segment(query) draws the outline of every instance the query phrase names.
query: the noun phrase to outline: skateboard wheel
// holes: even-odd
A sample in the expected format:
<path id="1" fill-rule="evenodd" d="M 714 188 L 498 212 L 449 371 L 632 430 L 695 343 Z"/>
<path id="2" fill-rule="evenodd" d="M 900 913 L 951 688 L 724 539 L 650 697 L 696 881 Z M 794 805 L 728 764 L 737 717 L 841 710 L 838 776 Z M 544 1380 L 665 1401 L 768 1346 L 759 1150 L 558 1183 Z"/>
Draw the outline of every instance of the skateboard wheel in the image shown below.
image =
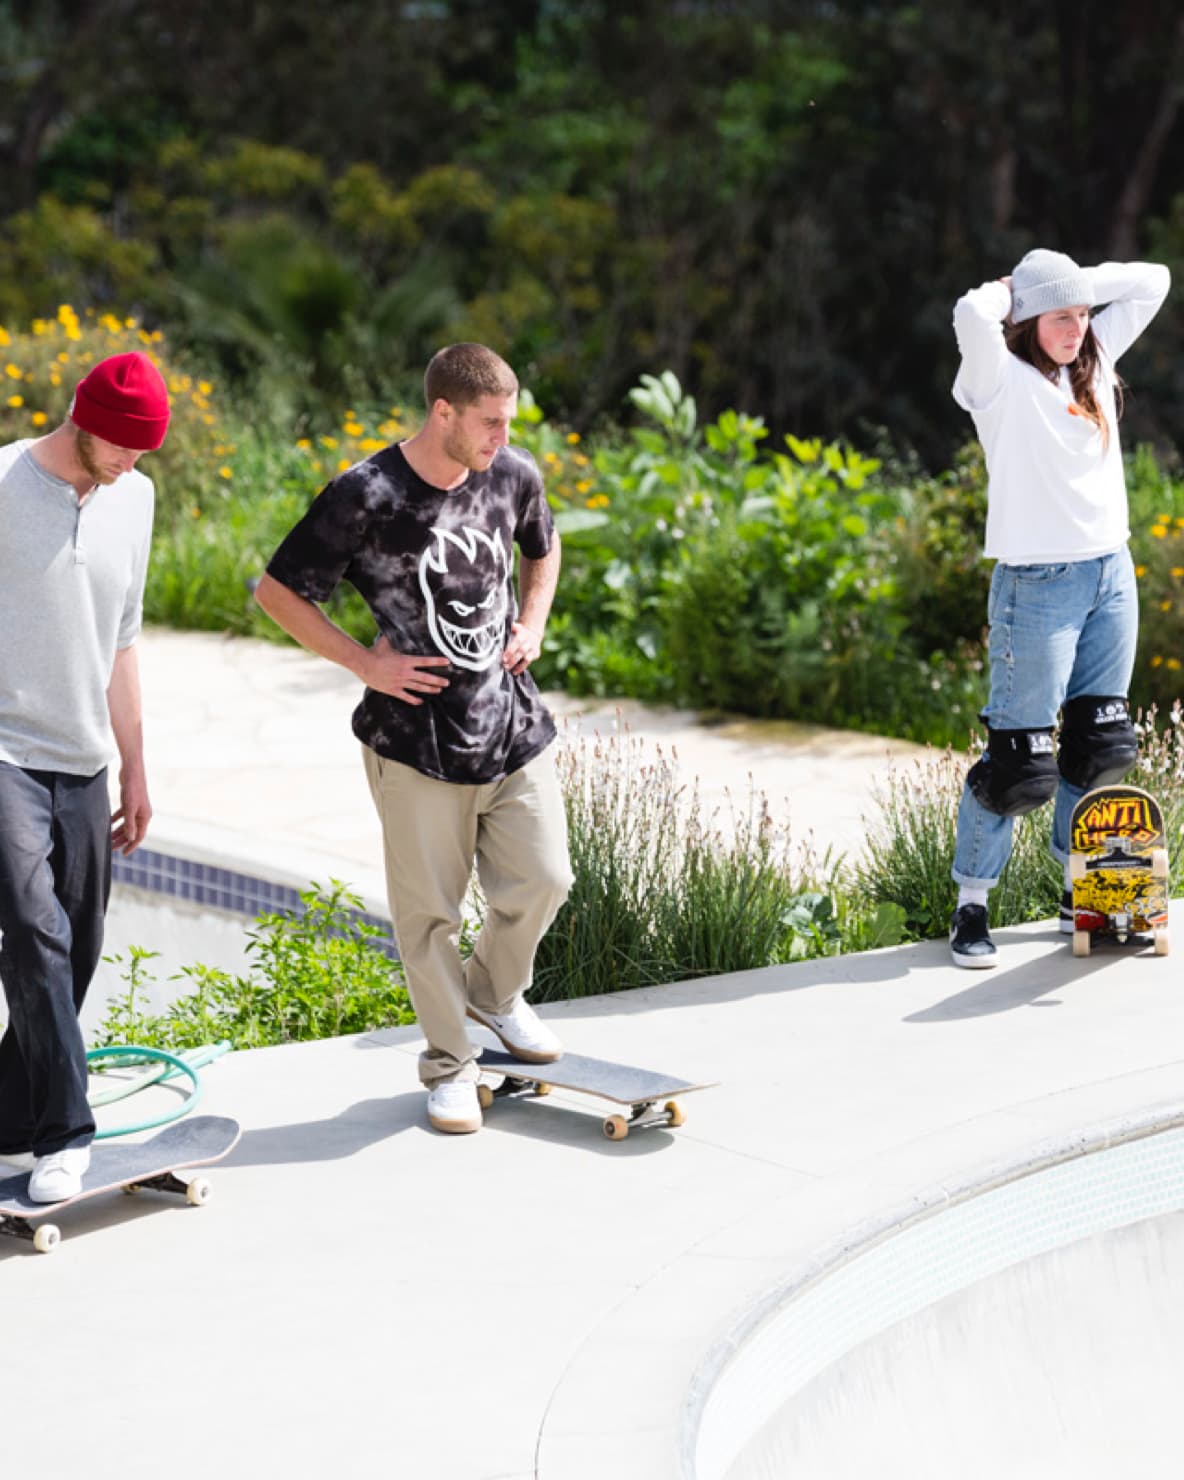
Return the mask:
<path id="1" fill-rule="evenodd" d="M 622 1115 L 614 1115 L 607 1118 L 603 1123 L 603 1131 L 606 1137 L 611 1140 L 624 1140 L 628 1134 L 629 1128 L 628 1120 Z"/>
<path id="2" fill-rule="evenodd" d="M 34 1247 L 37 1252 L 44 1254 L 50 1254 L 56 1250 L 61 1240 L 60 1230 L 54 1224 L 42 1224 L 36 1229 L 33 1240 Z"/>
<path id="3" fill-rule="evenodd" d="M 1091 945 L 1090 931 L 1074 930 L 1072 947 L 1074 956 L 1079 957 L 1089 957 Z"/>
<path id="4" fill-rule="evenodd" d="M 1165 956 L 1169 954 L 1170 941 L 1167 926 L 1154 928 L 1154 951 L 1156 955 Z"/>
<path id="5" fill-rule="evenodd" d="M 494 1102 L 494 1093 L 491 1087 L 484 1083 L 479 1083 L 477 1089 L 477 1095 L 479 1104 L 482 1110 L 486 1110 L 490 1109 Z"/>
<path id="6" fill-rule="evenodd" d="M 534 1092 L 537 1097 L 546 1097 L 552 1093 L 553 1086 L 548 1083 L 540 1082 L 535 1087 Z"/>
<path id="7" fill-rule="evenodd" d="M 678 1101 L 672 1100 L 665 1104 L 664 1109 L 668 1118 L 668 1122 L 671 1127 L 681 1126 L 685 1121 L 685 1113 Z"/>
<path id="8" fill-rule="evenodd" d="M 1152 851 L 1151 860 L 1152 871 L 1155 877 L 1166 880 L 1169 876 L 1170 872 L 1168 854 L 1166 848 L 1158 848 Z"/>
<path id="9" fill-rule="evenodd" d="M 1070 877 L 1073 881 L 1084 879 L 1087 875 L 1085 856 L 1075 853 L 1070 855 L 1069 863 L 1070 867 Z"/>
<path id="10" fill-rule="evenodd" d="M 186 1201 L 193 1206 L 201 1206 L 208 1202 L 212 1196 L 213 1189 L 209 1181 L 204 1178 L 196 1178 L 188 1184 L 186 1192 Z"/>

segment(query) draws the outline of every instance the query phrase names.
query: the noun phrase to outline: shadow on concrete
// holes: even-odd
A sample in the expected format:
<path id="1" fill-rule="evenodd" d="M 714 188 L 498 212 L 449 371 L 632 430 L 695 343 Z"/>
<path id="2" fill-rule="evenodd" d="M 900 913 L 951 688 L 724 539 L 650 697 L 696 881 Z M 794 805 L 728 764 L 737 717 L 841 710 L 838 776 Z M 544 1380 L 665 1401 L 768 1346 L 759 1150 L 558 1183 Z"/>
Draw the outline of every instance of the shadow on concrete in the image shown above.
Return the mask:
<path id="1" fill-rule="evenodd" d="M 277 1165 L 342 1160 L 376 1143 L 406 1131 L 427 1129 L 423 1115 L 423 1092 L 417 1091 L 357 1102 L 331 1118 L 245 1131 L 237 1147 L 225 1160 L 228 1166 Z"/>
<path id="2" fill-rule="evenodd" d="M 1088 958 L 1074 958 L 1064 937 L 1066 944 L 1063 954 L 1024 963 L 1009 970 L 995 969 L 974 973 L 975 979 L 965 989 L 921 1011 L 906 1016 L 903 1021 L 909 1023 L 930 1023 L 989 1016 L 1024 1007 L 1054 1007 L 1062 1005 L 1059 1000 L 1048 1000 L 1053 993 L 1072 988 L 1096 974 L 1126 963 L 1133 954 L 1154 955 L 1150 945 L 1121 946 L 1109 943 L 1096 947 Z M 1002 953 L 1008 948 L 1006 931 L 993 935 Z"/>

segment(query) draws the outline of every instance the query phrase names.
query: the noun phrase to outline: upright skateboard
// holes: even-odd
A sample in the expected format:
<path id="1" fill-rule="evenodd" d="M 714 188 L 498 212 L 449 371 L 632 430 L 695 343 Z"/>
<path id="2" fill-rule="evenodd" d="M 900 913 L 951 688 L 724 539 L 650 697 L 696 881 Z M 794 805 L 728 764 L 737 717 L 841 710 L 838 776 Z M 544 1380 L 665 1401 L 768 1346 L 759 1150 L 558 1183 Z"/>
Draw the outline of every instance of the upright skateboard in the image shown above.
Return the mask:
<path id="1" fill-rule="evenodd" d="M 1084 795 L 1073 811 L 1070 832 L 1070 865 L 1074 918 L 1073 951 L 1076 956 L 1088 956 L 1094 934 L 1115 936 L 1122 943 L 1131 935 L 1153 935 L 1155 954 L 1166 955 L 1169 949 L 1168 922 L 1169 866 L 1162 811 L 1158 802 L 1148 793 L 1134 786 L 1117 785 L 1099 788 Z"/>
<path id="2" fill-rule="evenodd" d="M 91 1164 L 83 1179 L 80 1193 L 56 1203 L 37 1203 L 27 1197 L 28 1172 L 0 1179 L 0 1233 L 31 1241 L 38 1252 L 53 1253 L 60 1241 L 60 1232 L 55 1223 L 40 1221 L 74 1203 L 118 1188 L 128 1192 L 150 1189 L 183 1195 L 191 1205 L 203 1205 L 211 1197 L 211 1185 L 203 1177 L 186 1181 L 174 1175 L 177 1171 L 218 1161 L 236 1145 L 241 1133 L 238 1122 L 224 1117 L 200 1116 L 173 1123 L 147 1141 L 123 1144 L 97 1143 L 92 1146 Z"/>
<path id="3" fill-rule="evenodd" d="M 545 1096 L 553 1088 L 571 1089 L 627 1107 L 629 1114 L 611 1114 L 601 1122 L 604 1135 L 611 1140 L 623 1140 L 632 1129 L 653 1126 L 679 1127 L 686 1117 L 676 1096 L 711 1087 L 646 1070 L 567 1052 L 549 1064 L 529 1063 L 501 1050 L 484 1049 L 477 1062 L 480 1069 L 501 1078 L 496 1087 L 482 1081 L 477 1091 L 483 1109 L 489 1109 L 495 1100 L 507 1096 Z"/>

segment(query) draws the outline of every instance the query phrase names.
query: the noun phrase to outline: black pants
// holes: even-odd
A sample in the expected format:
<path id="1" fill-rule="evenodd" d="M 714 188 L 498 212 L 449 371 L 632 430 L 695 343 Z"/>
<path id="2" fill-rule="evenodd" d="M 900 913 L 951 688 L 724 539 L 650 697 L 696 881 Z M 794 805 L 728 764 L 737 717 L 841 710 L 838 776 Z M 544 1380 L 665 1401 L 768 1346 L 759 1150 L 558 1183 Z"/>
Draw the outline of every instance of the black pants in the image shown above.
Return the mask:
<path id="1" fill-rule="evenodd" d="M 0 1152 L 32 1151 L 39 1156 L 91 1140 L 96 1126 L 88 1104 L 85 1048 L 77 1017 L 100 958 L 111 875 L 110 810 L 105 769 L 93 777 L 25 770 L 0 761 L 0 978 L 8 1004 L 8 1026 L 0 1042 Z"/>

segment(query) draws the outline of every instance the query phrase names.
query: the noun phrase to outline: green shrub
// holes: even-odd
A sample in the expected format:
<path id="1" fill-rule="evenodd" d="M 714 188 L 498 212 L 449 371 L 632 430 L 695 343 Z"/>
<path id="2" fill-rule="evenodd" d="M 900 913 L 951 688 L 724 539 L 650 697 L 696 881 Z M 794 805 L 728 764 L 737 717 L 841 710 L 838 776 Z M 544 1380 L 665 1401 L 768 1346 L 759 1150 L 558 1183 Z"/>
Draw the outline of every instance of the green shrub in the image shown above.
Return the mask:
<path id="1" fill-rule="evenodd" d="M 155 954 L 133 946 L 123 974 L 129 990 L 111 1004 L 95 1038 L 96 1047 L 124 1041 L 176 1051 L 226 1039 L 238 1050 L 356 1033 L 414 1022 L 401 967 L 383 949 L 384 931 L 357 918 L 362 902 L 337 880 L 326 890 L 315 884 L 301 895 L 303 910 L 260 915 L 249 935 L 250 971 L 238 976 L 200 964 L 182 969 L 181 975 L 195 984 L 195 990 L 179 998 L 161 1015 L 146 1014 L 140 1006 L 148 974 L 145 964 Z"/>

